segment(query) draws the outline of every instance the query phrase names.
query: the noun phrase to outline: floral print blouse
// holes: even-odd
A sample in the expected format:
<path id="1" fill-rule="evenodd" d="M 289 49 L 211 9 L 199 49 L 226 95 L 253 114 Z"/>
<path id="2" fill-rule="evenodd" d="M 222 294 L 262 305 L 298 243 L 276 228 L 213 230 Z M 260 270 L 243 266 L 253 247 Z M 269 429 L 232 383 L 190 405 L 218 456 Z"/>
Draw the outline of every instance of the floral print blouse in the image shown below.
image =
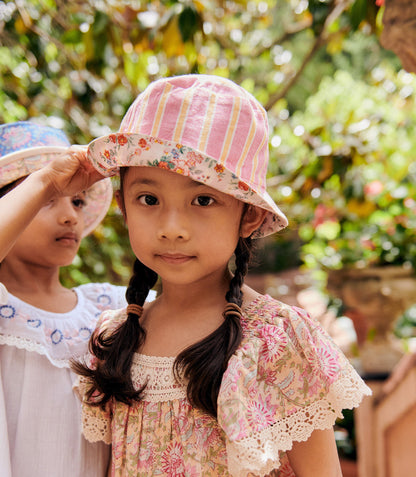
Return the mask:
<path id="1" fill-rule="evenodd" d="M 112 477 L 135 477 L 164 476 L 168 477 L 259 476 L 270 475 L 284 477 L 295 476 L 286 455 L 294 441 L 305 441 L 314 430 L 331 428 L 344 408 L 357 407 L 363 396 L 371 393 L 349 362 L 325 331 L 301 309 L 286 305 L 268 296 L 260 296 L 243 309 L 243 340 L 230 360 L 223 377 L 218 399 L 218 420 L 191 406 L 186 397 L 186 383 L 176 381 L 173 374 L 174 357 L 158 357 L 135 354 L 131 371 L 132 379 L 136 390 L 146 384 L 142 402 L 129 405 L 113 401 L 104 408 L 89 405 L 85 397 L 89 384 L 83 377 L 79 381 L 79 390 L 83 398 L 83 434 L 91 442 L 100 440 L 112 444 Z M 98 328 L 110 331 L 126 318 L 126 311 L 105 311 L 99 321 Z"/>

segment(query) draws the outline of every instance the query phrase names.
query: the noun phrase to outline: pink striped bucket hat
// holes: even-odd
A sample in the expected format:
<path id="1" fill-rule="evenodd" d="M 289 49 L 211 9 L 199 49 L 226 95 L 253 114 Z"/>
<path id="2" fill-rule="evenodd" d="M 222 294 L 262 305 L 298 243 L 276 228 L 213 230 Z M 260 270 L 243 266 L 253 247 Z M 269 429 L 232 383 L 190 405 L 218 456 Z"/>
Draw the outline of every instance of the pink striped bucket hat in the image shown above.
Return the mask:
<path id="1" fill-rule="evenodd" d="M 66 152 L 71 145 L 64 132 L 58 129 L 37 124 L 29 120 L 0 125 L 0 188 L 5 186 L 42 168 L 60 154 Z M 84 237 L 93 231 L 105 216 L 111 203 L 113 193 L 110 179 L 105 179 L 96 183 L 86 191 L 86 203 L 83 209 L 85 227 L 83 233 Z"/>
<path id="2" fill-rule="evenodd" d="M 287 226 L 288 220 L 266 191 L 266 175 L 268 163 L 268 121 L 266 111 L 253 96 L 230 80 L 217 76 L 194 74 L 160 79 L 150 84 L 133 102 L 123 119 L 118 133 L 98 138 L 89 144 L 87 156 L 96 169 L 105 176 L 115 175 L 120 167 L 139 166 L 158 167 L 187 176 L 252 205 L 263 208 L 268 212 L 263 223 L 252 236 L 259 237 L 266 236 Z"/>

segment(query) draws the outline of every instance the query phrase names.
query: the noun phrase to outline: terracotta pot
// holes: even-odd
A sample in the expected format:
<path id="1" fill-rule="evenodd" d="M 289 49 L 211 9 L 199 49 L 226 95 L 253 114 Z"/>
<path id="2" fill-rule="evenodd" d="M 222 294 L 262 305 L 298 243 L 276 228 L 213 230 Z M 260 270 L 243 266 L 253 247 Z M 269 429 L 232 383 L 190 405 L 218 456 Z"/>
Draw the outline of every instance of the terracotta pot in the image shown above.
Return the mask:
<path id="1" fill-rule="evenodd" d="M 399 266 L 387 266 L 362 269 L 343 269 L 329 272 L 327 288 L 334 295 L 340 298 L 346 307 L 345 314 L 353 320 L 357 335 L 363 372 L 367 374 L 389 374 L 403 355 L 400 340 L 394 336 L 393 331 L 395 322 L 412 304 L 416 303 L 416 278 L 413 271 Z"/>

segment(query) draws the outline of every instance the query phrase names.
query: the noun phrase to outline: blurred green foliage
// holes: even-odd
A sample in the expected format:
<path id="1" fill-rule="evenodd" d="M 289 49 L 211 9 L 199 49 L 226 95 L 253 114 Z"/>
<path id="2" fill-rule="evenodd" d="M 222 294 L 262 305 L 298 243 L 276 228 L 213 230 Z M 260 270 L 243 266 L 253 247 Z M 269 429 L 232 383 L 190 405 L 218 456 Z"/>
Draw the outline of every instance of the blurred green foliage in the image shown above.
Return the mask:
<path id="1" fill-rule="evenodd" d="M 308 99 L 303 111 L 298 111 L 275 127 L 273 134 L 282 138 L 281 145 L 273 153 L 274 173 L 280 178 L 284 177 L 284 185 L 275 192 L 277 202 L 287 204 L 292 219 L 304 244 L 301 248 L 303 261 L 312 268 L 341 268 L 348 265 L 362 268 L 377 265 L 404 265 L 416 269 L 416 168 L 414 160 L 416 153 L 415 117 L 416 105 L 416 77 L 403 71 L 397 73 L 388 65 L 380 64 L 365 81 L 354 79 L 350 73 L 340 70 L 331 78 L 325 78 L 316 93 Z"/>
<path id="2" fill-rule="evenodd" d="M 382 50 L 377 39 L 382 11 L 372 1 L 352 0 L 203 0 L 193 1 L 87 0 L 21 0 L 14 2 L 3 0 L 0 4 L 0 123 L 33 118 L 41 123 L 62 128 L 74 143 L 84 144 L 101 135 L 117 130 L 121 119 L 134 98 L 153 80 L 159 77 L 188 73 L 209 73 L 229 77 L 253 93 L 268 111 L 271 128 L 271 171 L 270 184 L 277 199 L 283 199 L 283 207 L 289 216 L 311 219 L 310 207 L 316 201 L 304 194 L 298 204 L 289 202 L 286 187 L 301 191 L 298 178 L 290 175 L 301 165 L 314 181 L 314 172 L 327 167 L 328 155 L 320 155 L 295 133 L 296 120 L 313 135 L 320 127 L 318 138 L 326 143 L 326 122 L 329 118 L 320 116 L 318 105 L 310 100 L 305 111 L 306 100 L 316 93 L 315 102 L 325 100 L 325 88 L 330 87 L 332 81 L 323 78 L 341 78 L 335 71 L 346 70 L 356 81 L 365 80 L 386 57 L 395 72 L 401 68 L 394 55 Z M 96 280 L 125 284 L 130 274 L 132 255 L 121 216 L 113 203 L 108 216 L 92 235 L 84 240 L 75 263 L 63 272 L 62 277 L 67 285 Z M 270 252 L 264 256 L 271 269 L 290 267 L 299 263 L 300 240 L 296 226 L 266 244 Z M 338 111 L 339 101 L 325 106 L 327 116 Z M 344 99 L 350 103 L 350 91 Z M 313 121 L 324 121 L 319 125 L 313 125 Z M 286 257 L 293 252 L 293 258 Z"/>

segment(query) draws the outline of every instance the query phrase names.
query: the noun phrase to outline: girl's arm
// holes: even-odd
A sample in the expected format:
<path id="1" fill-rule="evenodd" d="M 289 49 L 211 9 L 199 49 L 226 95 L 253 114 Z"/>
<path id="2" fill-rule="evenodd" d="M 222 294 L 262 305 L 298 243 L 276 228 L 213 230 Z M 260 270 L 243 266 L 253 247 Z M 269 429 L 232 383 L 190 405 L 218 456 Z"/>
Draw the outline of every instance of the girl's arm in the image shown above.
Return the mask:
<path id="1" fill-rule="evenodd" d="M 72 196 L 90 187 L 93 183 L 103 178 L 86 160 L 85 150 L 80 147 L 71 147 L 68 153 L 63 154 L 43 168 L 31 174 L 17 186 L 0 199 L 0 215 L 1 219 L 0 236 L 0 262 L 4 259 L 20 235 L 42 207 L 52 199 L 62 196 Z"/>
<path id="2" fill-rule="evenodd" d="M 307 441 L 303 442 L 295 442 L 292 449 L 287 453 L 290 463 L 297 477 L 342 477 L 342 474 L 334 435 L 333 428 L 326 430 L 315 430 Z"/>

